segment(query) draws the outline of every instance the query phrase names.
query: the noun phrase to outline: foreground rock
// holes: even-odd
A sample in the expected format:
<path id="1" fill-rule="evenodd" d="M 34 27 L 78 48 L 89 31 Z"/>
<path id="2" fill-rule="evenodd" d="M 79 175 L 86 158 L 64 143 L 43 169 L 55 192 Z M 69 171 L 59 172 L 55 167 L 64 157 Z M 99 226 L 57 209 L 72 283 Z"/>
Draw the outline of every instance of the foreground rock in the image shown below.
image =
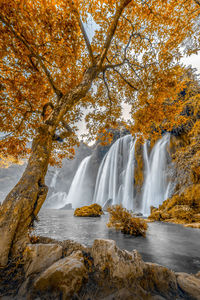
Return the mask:
<path id="1" fill-rule="evenodd" d="M 84 259 L 81 251 L 77 251 L 68 257 L 62 259 L 55 263 L 47 269 L 39 276 L 34 283 L 34 288 L 38 291 L 46 291 L 51 290 L 61 291 L 63 299 L 71 299 L 72 296 L 79 291 L 82 285 L 83 280 L 87 278 L 87 272 L 84 263 Z"/>
<path id="2" fill-rule="evenodd" d="M 103 213 L 102 207 L 99 205 L 95 203 L 95 204 L 90 205 L 88 206 L 84 206 L 80 208 L 77 208 L 74 213 L 74 216 L 83 217 L 100 217 Z"/>
<path id="3" fill-rule="evenodd" d="M 190 275 L 186 273 L 177 273 L 177 279 L 178 285 L 183 292 L 186 296 L 187 297 L 192 299 L 196 299 L 200 300 L 200 278 L 197 276 Z"/>
<path id="4" fill-rule="evenodd" d="M 61 258 L 62 254 L 62 248 L 60 245 L 54 244 L 46 244 L 48 245 L 42 244 L 38 244 L 34 245 L 30 244 L 26 249 L 24 255 L 24 259 L 26 263 L 24 267 L 25 272 L 27 277 L 31 274 L 40 272 L 51 265 L 56 261 Z"/>
<path id="5" fill-rule="evenodd" d="M 91 251 L 91 254 L 94 260 L 94 266 L 98 268 L 103 273 L 106 269 L 109 270 L 110 277 L 114 279 L 130 280 L 133 278 L 142 277 L 145 264 L 142 260 L 138 252 L 135 250 L 131 252 L 124 250 L 120 250 L 116 245 L 115 241 L 111 240 L 104 240 L 98 239 L 94 241 Z"/>
<path id="6" fill-rule="evenodd" d="M 135 250 L 131 251 L 122 250 L 117 247 L 115 241 L 100 239 L 95 240 L 92 247 L 88 248 L 78 243 L 69 240 L 60 242 L 53 239 L 38 237 L 39 244 L 29 245 L 24 254 L 24 277 L 19 280 L 15 291 L 11 288 L 3 287 L 0 281 L 0 296 L 7 296 L 0 299 L 10 299 L 21 300 L 25 299 L 50 300 L 68 299 L 91 300 L 128 300 L 134 299 L 141 300 L 145 299 L 150 300 L 182 300 L 180 299 L 200 300 L 200 272 L 196 276 L 183 273 L 176 273 L 162 266 L 151 263 L 146 263 L 142 260 L 140 254 Z M 12 274 L 10 269 L 8 273 Z"/>

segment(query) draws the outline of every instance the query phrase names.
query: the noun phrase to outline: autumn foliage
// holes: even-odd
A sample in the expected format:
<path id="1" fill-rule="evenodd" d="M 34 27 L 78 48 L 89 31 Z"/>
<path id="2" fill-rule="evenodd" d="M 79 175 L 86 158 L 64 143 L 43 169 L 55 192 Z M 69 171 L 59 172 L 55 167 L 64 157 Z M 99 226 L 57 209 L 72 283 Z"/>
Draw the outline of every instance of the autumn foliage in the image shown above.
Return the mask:
<path id="1" fill-rule="evenodd" d="M 65 122 L 71 128 L 70 133 L 64 136 L 63 132 L 63 123 L 58 123 L 50 162 L 54 163 L 67 155 L 71 158 L 74 154 L 72 148 L 78 141 L 77 137 L 78 121 L 83 120 L 83 108 L 87 112 L 85 118 L 89 134 L 88 140 L 92 139 L 106 128 L 117 126 L 117 122 L 122 121 L 123 103 L 131 105 L 131 114 L 135 121 L 134 126 L 130 123 L 126 126 L 133 132 L 141 132 L 147 138 L 153 133 L 159 135 L 161 130 L 159 125 L 164 121 L 164 130 L 170 130 L 174 125 L 182 122 L 180 115 L 182 108 L 182 103 L 176 101 L 178 93 L 184 88 L 186 82 L 183 78 L 184 68 L 178 64 L 183 52 L 189 55 L 198 49 L 198 39 L 194 39 L 191 45 L 191 38 L 198 35 L 197 19 L 199 6 L 194 0 L 164 1 L 153 0 L 148 3 L 144 1 L 106 1 L 36 0 L 0 0 L 0 31 L 1 59 L 0 82 L 1 116 L 0 121 L 1 131 L 5 134 L 0 143 L 1 153 L 5 156 L 12 155 L 15 159 L 27 156 L 30 152 L 30 140 L 34 138 L 38 128 L 56 108 L 60 98 L 68 93 L 81 83 L 86 70 L 92 65 L 98 65 L 100 58 L 102 66 L 94 79 L 94 88 L 75 103 L 67 108 L 63 117 Z M 93 38 L 88 33 L 88 25 L 92 23 Z M 110 136 L 104 138 L 103 144 L 107 140 L 112 140 Z M 48 109 L 44 111 L 44 106 L 49 103 Z M 118 12 L 119 18 L 113 21 Z"/>
<path id="2" fill-rule="evenodd" d="M 0 0 L 0 45 L 1 49 L 0 74 L 0 124 L 2 134 L 0 144 L 1 155 L 11 157 L 15 160 L 29 156 L 26 168 L 20 180 L 2 203 L 0 218 L 0 266 L 7 265 L 9 253 L 18 253 L 27 242 L 27 232 L 45 200 L 48 188 L 45 184 L 45 177 L 49 164 L 60 163 L 65 156 L 71 158 L 74 154 L 74 145 L 79 144 L 77 134 L 79 122 L 84 119 L 89 132 L 89 140 L 94 138 L 106 128 L 112 127 L 123 121 L 123 111 L 124 103 L 131 106 L 131 120 L 125 124 L 131 133 L 139 133 L 145 137 L 158 136 L 164 130 L 168 130 L 185 122 L 185 117 L 181 114 L 183 107 L 182 97 L 176 101 L 188 82 L 184 66 L 180 64 L 181 56 L 198 52 L 199 46 L 199 1 L 189 0 L 153 0 L 149 1 L 137 0 L 94 0 Z M 93 24 L 91 30 L 88 29 L 89 24 Z"/>
<path id="3" fill-rule="evenodd" d="M 179 195 L 175 195 L 171 198 L 163 202 L 163 204 L 157 209 L 153 209 L 149 219 L 157 221 L 161 221 L 178 223 L 183 224 L 188 224 L 192 227 L 200 228 L 200 200 L 199 202 L 200 196 L 200 184 L 191 186 Z"/>
<path id="4" fill-rule="evenodd" d="M 113 227 L 117 230 L 120 230 L 122 233 L 132 235 L 138 236 L 141 235 L 145 238 L 147 228 L 147 224 L 143 219 L 136 217 L 130 212 L 124 208 L 120 205 L 115 205 L 110 207 L 106 210 L 110 213 L 110 217 L 109 221 L 107 225 L 109 227 Z"/>
<path id="5" fill-rule="evenodd" d="M 175 167 L 175 171 L 172 179 L 176 184 L 173 197 L 167 200 L 157 209 L 153 209 L 149 218 L 152 220 L 157 220 L 185 224 L 192 227 L 200 228 L 200 122 L 199 118 L 200 114 L 200 88 L 198 82 L 193 79 L 195 78 L 191 78 L 190 82 L 188 82 L 187 87 L 184 91 L 184 101 L 185 105 L 183 110 L 183 114 L 185 117 L 185 121 L 181 125 L 174 129 L 174 133 L 176 136 L 171 136 L 171 150 L 173 162 Z"/>

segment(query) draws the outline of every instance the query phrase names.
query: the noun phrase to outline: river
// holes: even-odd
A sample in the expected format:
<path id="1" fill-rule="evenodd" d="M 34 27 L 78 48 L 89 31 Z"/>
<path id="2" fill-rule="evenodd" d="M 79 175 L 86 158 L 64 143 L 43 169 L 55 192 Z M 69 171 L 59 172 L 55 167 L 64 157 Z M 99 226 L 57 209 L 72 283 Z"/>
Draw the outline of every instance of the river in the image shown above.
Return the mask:
<path id="1" fill-rule="evenodd" d="M 200 270 L 200 229 L 186 228 L 181 225 L 163 223 L 159 222 L 149 223 L 146 238 L 142 237 L 136 237 L 125 235 L 107 227 L 105 223 L 109 222 L 107 213 L 99 218 L 81 218 L 73 216 L 73 211 L 68 210 L 42 209 L 39 214 L 39 222 L 36 223 L 34 234 L 50 237 L 59 240 L 71 239 L 89 246 L 93 244 L 94 239 L 98 238 L 115 240 L 118 247 L 131 251 L 131 250 L 136 249 L 140 252 L 144 261 L 147 261 L 157 263 L 179 272 L 195 273 Z"/>

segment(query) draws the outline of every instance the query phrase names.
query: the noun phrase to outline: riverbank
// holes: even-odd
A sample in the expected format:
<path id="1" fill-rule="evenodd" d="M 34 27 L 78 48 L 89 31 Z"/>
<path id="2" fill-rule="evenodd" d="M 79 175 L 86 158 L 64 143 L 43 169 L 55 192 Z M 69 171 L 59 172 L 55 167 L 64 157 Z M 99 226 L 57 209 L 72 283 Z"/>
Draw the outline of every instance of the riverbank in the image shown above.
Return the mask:
<path id="1" fill-rule="evenodd" d="M 60 299 L 67 300 L 84 300 L 88 299 L 95 300 L 127 300 L 131 299 L 144 300 L 183 300 L 181 299 L 200 300 L 200 273 L 193 275 L 185 273 L 178 273 L 158 264 L 149 263 L 145 263 L 137 251 L 120 250 L 116 245 L 114 240 L 96 239 L 93 243 L 92 247 L 86 247 L 78 243 L 68 240 L 60 242 L 49 238 L 39 237 L 36 244 L 28 244 L 15 270 L 17 282 L 9 282 L 7 277 L 13 269 L 6 268 L 5 270 L 1 270 L 0 292 L 1 300 L 15 299 L 16 300 L 28 299 L 47 300 L 56 300 Z M 18 273 L 21 268 L 20 278 L 17 277 Z"/>
<path id="2" fill-rule="evenodd" d="M 104 215 L 99 218 L 78 218 L 73 216 L 73 211 L 46 209 L 42 209 L 39 215 L 39 221 L 36 225 L 34 234 L 45 236 L 59 240 L 71 239 L 77 242 L 91 246 L 96 238 L 115 240 L 117 245 L 120 249 L 125 249 L 129 251 L 136 249 L 141 255 L 144 261 L 156 263 L 163 265 L 177 272 L 197 273 L 200 268 L 200 255 L 199 251 L 200 247 L 200 229 L 185 228 L 181 225 L 159 222 L 148 223 L 148 228 L 146 238 L 142 237 L 134 237 L 123 234 L 107 227 L 106 224 L 109 218 L 108 215 Z"/>

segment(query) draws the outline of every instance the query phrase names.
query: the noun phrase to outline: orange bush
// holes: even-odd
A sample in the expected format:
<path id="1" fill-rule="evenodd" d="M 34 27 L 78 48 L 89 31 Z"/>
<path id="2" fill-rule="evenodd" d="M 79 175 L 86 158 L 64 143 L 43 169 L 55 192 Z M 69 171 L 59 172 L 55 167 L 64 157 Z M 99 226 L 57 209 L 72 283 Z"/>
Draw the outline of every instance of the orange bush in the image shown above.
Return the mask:
<path id="1" fill-rule="evenodd" d="M 95 203 L 95 204 L 90 205 L 88 206 L 84 206 L 80 208 L 77 208 L 74 213 L 74 216 L 83 217 L 100 217 L 103 213 L 101 206 Z"/>
<path id="2" fill-rule="evenodd" d="M 116 205 L 108 208 L 107 211 L 109 212 L 110 216 L 109 222 L 108 222 L 107 226 L 109 227 L 113 227 L 117 230 L 120 230 L 122 233 L 132 235 L 138 236 L 141 235 L 145 238 L 147 227 L 148 227 L 146 222 L 142 219 L 137 217 L 135 217 L 127 210 L 120 205 Z"/>

